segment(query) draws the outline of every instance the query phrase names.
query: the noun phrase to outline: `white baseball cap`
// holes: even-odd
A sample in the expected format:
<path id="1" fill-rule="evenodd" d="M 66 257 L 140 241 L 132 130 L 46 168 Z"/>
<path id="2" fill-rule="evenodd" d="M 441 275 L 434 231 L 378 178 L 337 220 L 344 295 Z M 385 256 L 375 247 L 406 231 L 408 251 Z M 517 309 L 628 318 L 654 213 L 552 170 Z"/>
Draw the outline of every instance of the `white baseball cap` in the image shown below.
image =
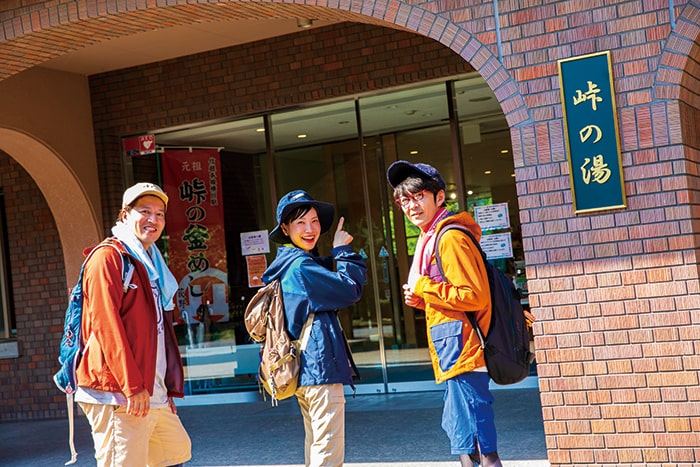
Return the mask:
<path id="1" fill-rule="evenodd" d="M 155 196 L 162 200 L 165 206 L 167 207 L 168 201 L 168 197 L 165 193 L 159 186 L 152 183 L 143 182 L 141 183 L 137 183 L 126 190 L 123 195 L 122 208 L 132 205 L 138 198 L 147 195 Z"/>

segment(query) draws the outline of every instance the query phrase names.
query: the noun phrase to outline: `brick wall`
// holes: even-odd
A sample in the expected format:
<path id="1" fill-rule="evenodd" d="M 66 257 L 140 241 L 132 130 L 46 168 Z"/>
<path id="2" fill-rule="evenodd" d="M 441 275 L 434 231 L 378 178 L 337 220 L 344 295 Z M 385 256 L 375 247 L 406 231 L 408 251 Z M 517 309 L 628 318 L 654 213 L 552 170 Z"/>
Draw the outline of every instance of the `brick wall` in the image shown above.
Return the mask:
<path id="1" fill-rule="evenodd" d="M 522 161 L 516 171 L 530 294 L 537 318 L 538 369 L 549 458 L 551 465 L 654 465 L 688 465 L 700 462 L 700 453 L 690 447 L 700 445 L 700 413 L 698 409 L 700 359 L 697 355 L 699 310 L 697 251 L 697 179 L 698 65 L 698 7 L 689 5 L 672 33 L 666 2 L 617 2 L 617 6 L 605 6 L 600 2 L 561 2 L 507 14 L 538 33 L 522 48 L 521 39 L 512 38 L 513 56 L 506 55 L 505 66 L 512 66 L 534 121 L 512 131 Z M 555 59 L 611 48 L 628 208 L 622 211 L 576 216 L 572 214 L 568 166 L 565 151 Z M 537 37 L 550 36 L 549 50 L 543 51 Z"/>
<path id="2" fill-rule="evenodd" d="M 97 75 L 90 78 L 97 151 L 104 197 L 103 212 L 112 213 L 118 209 L 121 194 L 120 137 L 222 118 L 242 117 L 266 111 L 471 72 L 473 68 L 453 52 L 430 39 L 403 32 L 368 25 L 345 23 L 345 24 L 310 30 L 288 37 L 284 36 L 254 43 Z M 105 221 L 112 223 L 112 215 Z"/>
<path id="3" fill-rule="evenodd" d="M 304 15 L 311 12 L 330 17 L 392 23 L 438 40 L 476 68 L 494 90 L 510 123 L 532 306 L 539 320 L 536 326 L 540 385 L 549 457 L 551 465 L 691 465 L 700 463 L 699 344 L 700 303 L 697 259 L 698 205 L 698 89 L 700 4 L 695 0 L 675 0 L 672 13 L 667 0 L 573 0 L 565 1 L 519 0 L 499 1 L 502 48 L 498 50 L 492 1 L 318 2 L 313 6 L 284 4 L 280 1 L 216 3 L 217 15 Z M 262 49 L 255 56 L 245 55 L 263 44 L 215 52 L 97 77 L 92 81 L 94 96 L 116 91 L 117 107 L 95 105 L 96 138 L 106 193 L 105 212 L 113 212 L 121 189 L 118 156 L 119 137 L 174 125 L 248 113 L 418 80 L 448 75 L 461 68 L 450 60 L 421 55 L 423 62 L 447 60 L 448 66 L 391 63 L 394 73 L 383 74 L 381 65 L 401 56 L 405 46 L 414 54 L 417 39 L 408 33 L 396 48 L 374 56 L 383 44 L 372 45 L 373 57 L 352 67 L 350 77 L 335 55 L 311 67 L 303 66 L 323 51 L 307 35 L 296 36 L 292 44 L 273 42 L 295 56 L 274 55 L 278 48 Z M 612 52 L 628 209 L 613 212 L 573 216 L 556 67 L 557 59 L 608 49 Z M 46 39 L 65 32 L 51 25 L 81 20 L 83 28 L 75 28 L 74 46 L 146 28 L 165 16 L 173 24 L 185 24 L 193 14 L 206 19 L 214 10 L 214 3 L 193 4 L 186 0 L 173 0 L 166 9 L 114 1 L 10 0 L 8 9 L 0 10 L 0 79 L 69 49 L 64 41 L 40 54 Z M 390 30 L 332 38 L 332 28 L 322 42 L 341 50 L 394 33 Z M 366 56 L 362 47 L 342 59 L 344 64 Z M 23 54 L 2 53 L 10 46 L 22 47 Z M 302 75 L 316 79 L 285 86 Z M 256 81 L 254 86 L 245 80 L 233 81 L 240 75 Z M 147 99 L 148 113 L 135 97 Z M 171 77 L 181 74 L 189 87 Z M 165 101 L 149 101 L 150 92 Z M 167 107 L 173 96 L 179 104 Z"/>
<path id="4" fill-rule="evenodd" d="M 57 346 L 62 333 L 67 294 L 62 249 L 52 215 L 41 193 L 32 179 L 12 158 L 0 151 L 0 189 L 3 193 L 7 219 L 7 242 L 9 250 L 8 264 L 11 269 L 11 279 L 20 358 L 0 359 L 0 420 L 19 420 L 52 418 L 65 413 L 65 397 L 57 403 L 56 396 L 60 393 L 52 381 L 52 375 L 57 369 Z"/>

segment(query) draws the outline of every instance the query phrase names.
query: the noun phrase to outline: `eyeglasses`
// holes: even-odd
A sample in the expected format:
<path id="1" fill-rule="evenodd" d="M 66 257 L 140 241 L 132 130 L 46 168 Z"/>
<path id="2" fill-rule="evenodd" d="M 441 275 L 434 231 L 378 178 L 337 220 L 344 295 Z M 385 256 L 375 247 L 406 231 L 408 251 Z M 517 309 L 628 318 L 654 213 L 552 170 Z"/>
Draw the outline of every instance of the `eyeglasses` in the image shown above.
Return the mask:
<path id="1" fill-rule="evenodd" d="M 425 196 L 426 190 L 422 191 L 412 195 L 399 197 L 395 201 L 398 205 L 404 208 L 408 207 L 411 202 L 413 201 L 421 205 L 423 200 Z"/>

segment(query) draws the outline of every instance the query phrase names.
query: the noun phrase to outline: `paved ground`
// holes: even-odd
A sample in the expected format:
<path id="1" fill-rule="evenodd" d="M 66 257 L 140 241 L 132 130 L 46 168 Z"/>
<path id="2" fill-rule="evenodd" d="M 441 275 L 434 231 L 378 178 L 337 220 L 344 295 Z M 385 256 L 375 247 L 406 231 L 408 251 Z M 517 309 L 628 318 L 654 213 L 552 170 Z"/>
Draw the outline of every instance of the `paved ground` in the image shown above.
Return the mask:
<path id="1" fill-rule="evenodd" d="M 389 395 L 363 395 L 348 397 L 346 413 L 346 465 L 350 467 L 455 467 L 459 465 L 456 456 L 450 455 L 448 441 L 440 426 L 442 392 L 421 392 Z M 261 399 L 253 402 L 237 404 L 179 407 L 179 413 L 193 441 L 193 458 L 186 466 L 290 466 L 303 465 L 303 424 L 294 399 L 284 401 L 276 408 Z M 500 389 L 494 391 L 500 454 L 506 467 L 547 467 L 545 443 L 538 389 Z M 0 466 L 59 466 L 69 459 L 67 419 L 24 422 L 7 422 L 0 424 Z M 84 417 L 76 416 L 76 444 L 79 454 L 77 467 L 95 465 L 89 427 Z"/>

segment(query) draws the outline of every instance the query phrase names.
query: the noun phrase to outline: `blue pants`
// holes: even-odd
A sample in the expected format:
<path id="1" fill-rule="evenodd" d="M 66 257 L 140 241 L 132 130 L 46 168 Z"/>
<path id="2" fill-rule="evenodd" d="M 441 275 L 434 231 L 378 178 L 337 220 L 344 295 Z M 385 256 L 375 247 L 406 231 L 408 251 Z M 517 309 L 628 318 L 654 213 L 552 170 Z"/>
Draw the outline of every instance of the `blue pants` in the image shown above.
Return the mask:
<path id="1" fill-rule="evenodd" d="M 478 371 L 458 375 L 446 381 L 442 422 L 442 427 L 450 439 L 451 453 L 455 455 L 469 454 L 476 453 L 477 443 L 481 453 L 486 454 L 497 451 L 497 438 L 494 412 L 492 406 L 494 400 L 489 388 L 489 377 L 487 373 Z"/>

